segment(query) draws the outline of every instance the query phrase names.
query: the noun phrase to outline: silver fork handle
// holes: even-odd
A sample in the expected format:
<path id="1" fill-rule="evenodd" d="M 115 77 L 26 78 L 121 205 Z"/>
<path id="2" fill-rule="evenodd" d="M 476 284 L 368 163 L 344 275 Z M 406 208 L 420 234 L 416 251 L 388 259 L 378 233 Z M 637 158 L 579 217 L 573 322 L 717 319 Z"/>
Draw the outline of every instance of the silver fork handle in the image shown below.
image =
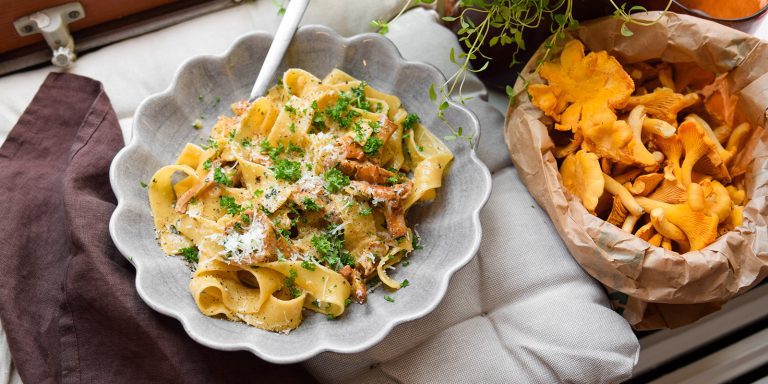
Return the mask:
<path id="1" fill-rule="evenodd" d="M 279 66 L 289 45 L 308 6 L 310 0 L 290 0 L 282 20 L 278 27 L 271 45 L 268 51 L 250 94 L 250 100 L 252 101 L 264 94 L 269 87 L 271 79 Z"/>

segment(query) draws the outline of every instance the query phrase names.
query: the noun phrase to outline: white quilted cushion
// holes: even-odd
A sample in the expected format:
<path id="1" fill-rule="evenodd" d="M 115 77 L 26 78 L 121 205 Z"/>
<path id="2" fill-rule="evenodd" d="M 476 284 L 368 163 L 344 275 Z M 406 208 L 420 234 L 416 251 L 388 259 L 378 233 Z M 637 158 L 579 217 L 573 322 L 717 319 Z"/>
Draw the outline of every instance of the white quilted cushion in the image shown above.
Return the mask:
<path id="1" fill-rule="evenodd" d="M 637 358 L 639 344 L 624 320 L 610 309 L 601 287 L 581 270 L 568 253 L 548 219 L 530 197 L 511 166 L 502 135 L 503 116 L 487 103 L 469 102 L 483 124 L 479 155 L 495 175 L 491 199 L 482 213 L 483 239 L 478 256 L 452 279 L 445 301 L 428 317 L 396 327 L 384 341 L 369 350 L 355 355 L 323 354 L 305 364 L 321 381 L 336 382 L 557 382 L 617 382 L 628 377 Z M 179 65 L 192 55 L 222 53 L 238 35 L 253 30 L 275 31 L 278 20 L 273 2 L 264 0 L 208 15 L 83 55 L 71 72 L 101 80 L 116 109 L 126 140 L 130 135 L 131 116 L 142 98 L 166 88 Z M 452 33 L 438 25 L 435 12 L 419 9 L 408 12 L 392 26 L 389 36 L 407 59 L 426 61 L 449 73 L 454 68 L 446 56 L 451 46 L 458 48 Z M 334 0 L 314 0 L 304 22 L 327 24 L 346 35 L 370 30 L 368 20 L 390 18 L 400 9 L 400 0 L 370 0 L 345 3 L 342 13 Z M 51 68 L 43 68 L 0 78 L 0 140 L 1 144 Z M 0 343 L 0 382 L 12 379 L 7 347 Z M 464 90 L 479 95 L 485 94 L 481 85 L 472 78 Z"/>

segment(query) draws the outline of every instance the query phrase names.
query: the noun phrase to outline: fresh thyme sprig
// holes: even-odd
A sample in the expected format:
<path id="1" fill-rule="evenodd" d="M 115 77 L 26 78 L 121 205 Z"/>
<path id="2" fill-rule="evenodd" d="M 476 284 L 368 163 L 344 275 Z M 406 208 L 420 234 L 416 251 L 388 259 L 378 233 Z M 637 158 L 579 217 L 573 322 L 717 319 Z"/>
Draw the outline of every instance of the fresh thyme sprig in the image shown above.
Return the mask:
<path id="1" fill-rule="evenodd" d="M 631 15 L 639 13 L 648 13 L 648 10 L 642 6 L 633 6 L 627 11 L 625 11 L 626 4 L 622 4 L 620 8 L 613 0 L 609 0 L 615 9 L 613 16 L 623 21 L 621 29 L 621 35 L 628 37 L 633 36 L 634 33 L 627 27 L 627 24 L 631 24 L 643 26 L 649 26 L 658 22 L 666 13 L 669 9 L 673 1 L 669 1 L 663 12 L 654 20 L 650 21 L 645 21 L 636 19 Z"/>
<path id="2" fill-rule="evenodd" d="M 454 94 L 459 102 L 463 103 L 471 99 L 463 96 L 463 87 L 468 74 L 482 72 L 488 67 L 492 58 L 482 53 L 482 48 L 487 47 L 514 45 L 514 51 L 509 67 L 519 63 L 516 58 L 519 52 L 526 49 L 524 35 L 526 30 L 538 28 L 551 19 L 550 29 L 553 35 L 545 41 L 543 54 L 538 62 L 537 70 L 548 59 L 557 43 L 565 37 L 565 30 L 578 27 L 578 22 L 573 16 L 573 0 L 544 1 L 540 0 L 460 0 L 459 5 L 463 8 L 459 16 L 444 16 L 443 20 L 449 22 L 459 21 L 461 27 L 457 32 L 459 40 L 466 50 L 457 56 L 453 47 L 449 53 L 450 61 L 459 67 L 443 84 L 438 85 L 436 91 L 434 83 L 430 87 L 430 99 L 438 106 L 438 116 L 453 133 L 444 139 L 465 138 L 471 145 L 473 136 L 464 136 L 461 127 L 455 128 L 445 118 L 443 113 L 449 106 L 448 102 Z M 664 14 L 652 21 L 637 20 L 632 15 L 648 11 L 642 6 L 634 6 L 625 11 L 625 5 L 619 6 L 612 0 L 610 0 L 615 9 L 614 17 L 622 21 L 621 33 L 625 36 L 633 36 L 628 24 L 647 26 L 656 23 Z M 389 24 L 399 18 L 410 6 L 422 3 L 431 3 L 435 1 L 415 0 L 408 0 L 396 16 L 389 22 L 378 20 L 370 22 L 372 26 L 378 28 L 378 33 L 385 34 L 389 31 Z M 485 63 L 478 69 L 472 69 L 471 62 L 479 57 L 485 59 Z M 507 85 L 505 89 L 510 100 L 514 100 L 517 95 L 511 85 Z M 668 10 L 672 2 L 670 0 L 664 12 Z M 472 16 L 476 17 L 479 21 L 475 22 Z"/>

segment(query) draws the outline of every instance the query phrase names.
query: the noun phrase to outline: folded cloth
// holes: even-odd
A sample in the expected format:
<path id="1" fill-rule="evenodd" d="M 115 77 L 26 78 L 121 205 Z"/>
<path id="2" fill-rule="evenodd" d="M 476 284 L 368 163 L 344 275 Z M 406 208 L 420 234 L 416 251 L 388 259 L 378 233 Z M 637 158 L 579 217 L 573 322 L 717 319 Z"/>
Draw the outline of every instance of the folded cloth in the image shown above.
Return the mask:
<path id="1" fill-rule="evenodd" d="M 14 361 L 23 381 L 29 383 L 74 382 L 176 382 L 195 383 L 233 382 L 248 378 L 286 382 L 309 382 L 314 381 L 300 365 L 277 366 L 267 363 L 246 352 L 223 352 L 204 347 L 188 337 L 179 322 L 154 311 L 139 298 L 134 286 L 135 270 L 114 247 L 108 232 L 108 222 L 116 203 L 108 179 L 109 165 L 116 152 L 124 145 L 116 116 L 100 82 L 76 75 L 51 73 L 0 149 L 0 222 L 4 224 L 0 237 L 0 314 Z"/>

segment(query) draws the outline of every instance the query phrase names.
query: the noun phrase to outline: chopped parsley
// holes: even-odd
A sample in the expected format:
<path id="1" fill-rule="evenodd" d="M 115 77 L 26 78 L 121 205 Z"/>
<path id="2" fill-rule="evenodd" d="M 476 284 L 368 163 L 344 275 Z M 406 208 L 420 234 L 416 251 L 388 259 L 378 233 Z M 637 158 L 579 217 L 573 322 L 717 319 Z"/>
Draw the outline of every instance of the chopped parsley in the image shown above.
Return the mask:
<path id="1" fill-rule="evenodd" d="M 329 314 L 326 315 L 326 319 L 329 320 L 335 320 L 338 318 L 334 315 L 329 313 Z"/>
<path id="2" fill-rule="evenodd" d="M 321 235 L 314 235 L 310 241 L 320 257 L 320 260 L 325 262 L 337 271 L 344 267 L 345 265 L 354 266 L 354 259 L 350 253 L 344 249 L 344 237 L 343 232 L 336 227 L 333 227 Z"/>
<path id="3" fill-rule="evenodd" d="M 200 119 L 196 119 L 193 123 L 192 126 L 193 128 L 198 130 L 203 128 L 203 125 Z"/>
<path id="4" fill-rule="evenodd" d="M 262 189 L 259 189 L 255 190 L 253 194 L 254 194 L 255 197 L 261 197 L 259 196 L 263 195 L 264 191 Z"/>
<path id="5" fill-rule="evenodd" d="M 415 124 L 420 122 L 420 117 L 414 113 L 409 113 L 405 119 L 404 119 L 402 124 L 404 130 L 408 130 L 412 129 Z"/>
<path id="6" fill-rule="evenodd" d="M 361 109 L 368 110 L 370 109 L 370 103 L 367 99 L 365 93 L 365 89 L 368 84 L 364 81 L 357 87 L 353 87 L 351 90 L 353 101 L 352 99 L 352 104 Z"/>
<path id="7" fill-rule="evenodd" d="M 305 153 L 303 148 L 299 146 L 292 143 L 289 143 L 287 150 L 288 153 L 293 153 L 304 156 L 304 152 Z"/>
<path id="8" fill-rule="evenodd" d="M 244 147 L 250 147 L 252 144 L 252 140 L 249 138 L 245 138 L 241 140 L 241 145 Z"/>
<path id="9" fill-rule="evenodd" d="M 212 160 L 209 158 L 203 162 L 203 166 L 204 170 L 210 170 L 212 164 Z"/>
<path id="10" fill-rule="evenodd" d="M 233 216 L 240 214 L 244 209 L 241 205 L 237 204 L 235 198 L 230 196 L 220 196 L 219 203 L 221 208 L 226 209 L 227 213 Z"/>
<path id="11" fill-rule="evenodd" d="M 275 177 L 280 180 L 285 180 L 290 182 L 294 182 L 300 179 L 302 174 L 301 171 L 301 163 L 284 159 L 280 159 L 275 161 L 273 169 L 275 174 Z"/>
<path id="12" fill-rule="evenodd" d="M 383 144 L 382 140 L 374 136 L 370 136 L 365 143 L 363 147 L 364 153 L 368 155 L 376 155 L 379 151 Z"/>
<path id="13" fill-rule="evenodd" d="M 284 107 L 284 109 L 285 111 L 291 113 L 289 114 L 294 114 L 297 112 L 296 108 L 290 105 L 286 104 Z"/>
<path id="14" fill-rule="evenodd" d="M 266 139 L 259 143 L 260 147 L 261 153 L 266 154 L 274 161 L 279 155 L 283 153 L 285 148 L 281 142 L 277 147 L 272 147 L 269 142 L 270 141 L 266 140 Z"/>
<path id="15" fill-rule="evenodd" d="M 305 259 L 305 260 L 302 261 L 301 266 L 305 269 L 312 271 L 314 271 L 316 270 L 316 266 L 311 262 L 310 261 Z"/>
<path id="16" fill-rule="evenodd" d="M 319 130 L 321 130 L 325 128 L 325 123 L 323 111 L 322 111 L 315 109 L 315 113 L 312 119 L 311 123 L 313 127 Z M 313 107 L 316 107 L 316 103 L 313 103 Z"/>
<path id="17" fill-rule="evenodd" d="M 140 181 L 140 184 L 142 188 L 145 188 L 149 185 L 143 181 Z"/>
<path id="18" fill-rule="evenodd" d="M 330 193 L 335 193 L 339 191 L 344 187 L 350 184 L 350 179 L 344 174 L 339 170 L 335 168 L 327 171 L 323 174 L 324 179 L 327 183 L 326 188 Z"/>
<path id="19" fill-rule="evenodd" d="M 389 302 L 394 303 L 395 301 L 395 299 L 390 296 L 386 295 L 384 296 L 384 300 L 385 300 Z"/>
<path id="20" fill-rule="evenodd" d="M 342 128 L 349 128 L 352 123 L 352 119 L 361 115 L 356 111 L 349 109 L 351 99 L 344 94 L 340 94 L 333 106 L 326 107 L 325 112 L 326 116 L 337 123 Z"/>
<path id="21" fill-rule="evenodd" d="M 354 139 L 357 143 L 362 144 L 363 144 L 364 140 L 364 136 L 362 131 L 362 127 L 360 123 L 356 122 L 354 125 L 354 129 L 356 133 Z"/>
<path id="22" fill-rule="evenodd" d="M 305 197 L 302 202 L 304 206 L 304 208 L 308 211 L 313 211 L 311 212 L 319 211 L 322 207 L 317 204 L 314 200 L 308 197 Z"/>
<path id="23" fill-rule="evenodd" d="M 352 303 L 352 299 L 351 297 L 347 297 L 345 300 L 345 307 L 350 305 Z"/>
<path id="24" fill-rule="evenodd" d="M 295 281 L 297 277 L 297 272 L 292 268 L 289 272 L 289 276 L 284 279 L 284 284 L 289 290 L 292 298 L 296 298 L 301 296 L 301 290 L 295 286 Z"/>
<path id="25" fill-rule="evenodd" d="M 289 125 L 289 129 L 291 133 L 295 133 L 296 128 L 295 123 L 292 122 L 290 126 Z"/>
<path id="26" fill-rule="evenodd" d="M 179 250 L 179 254 L 184 257 L 184 259 L 188 262 L 193 263 L 197 263 L 199 259 L 198 258 L 199 252 L 198 248 L 194 246 L 190 246 L 190 247 L 183 248 Z"/>
<path id="27" fill-rule="evenodd" d="M 400 287 L 403 288 L 404 288 L 410 285 L 409 281 L 406 279 L 405 279 L 401 282 Z"/>
<path id="28" fill-rule="evenodd" d="M 361 216 L 367 216 L 371 214 L 373 210 L 372 206 L 364 209 L 360 209 L 358 215 Z"/>
<path id="29" fill-rule="evenodd" d="M 214 181 L 217 183 L 227 186 L 232 186 L 232 181 L 230 177 L 220 168 L 217 167 L 214 171 Z"/>
<path id="30" fill-rule="evenodd" d="M 391 184 L 397 184 L 399 182 L 399 178 L 396 174 L 395 176 L 390 177 L 385 180 Z"/>

